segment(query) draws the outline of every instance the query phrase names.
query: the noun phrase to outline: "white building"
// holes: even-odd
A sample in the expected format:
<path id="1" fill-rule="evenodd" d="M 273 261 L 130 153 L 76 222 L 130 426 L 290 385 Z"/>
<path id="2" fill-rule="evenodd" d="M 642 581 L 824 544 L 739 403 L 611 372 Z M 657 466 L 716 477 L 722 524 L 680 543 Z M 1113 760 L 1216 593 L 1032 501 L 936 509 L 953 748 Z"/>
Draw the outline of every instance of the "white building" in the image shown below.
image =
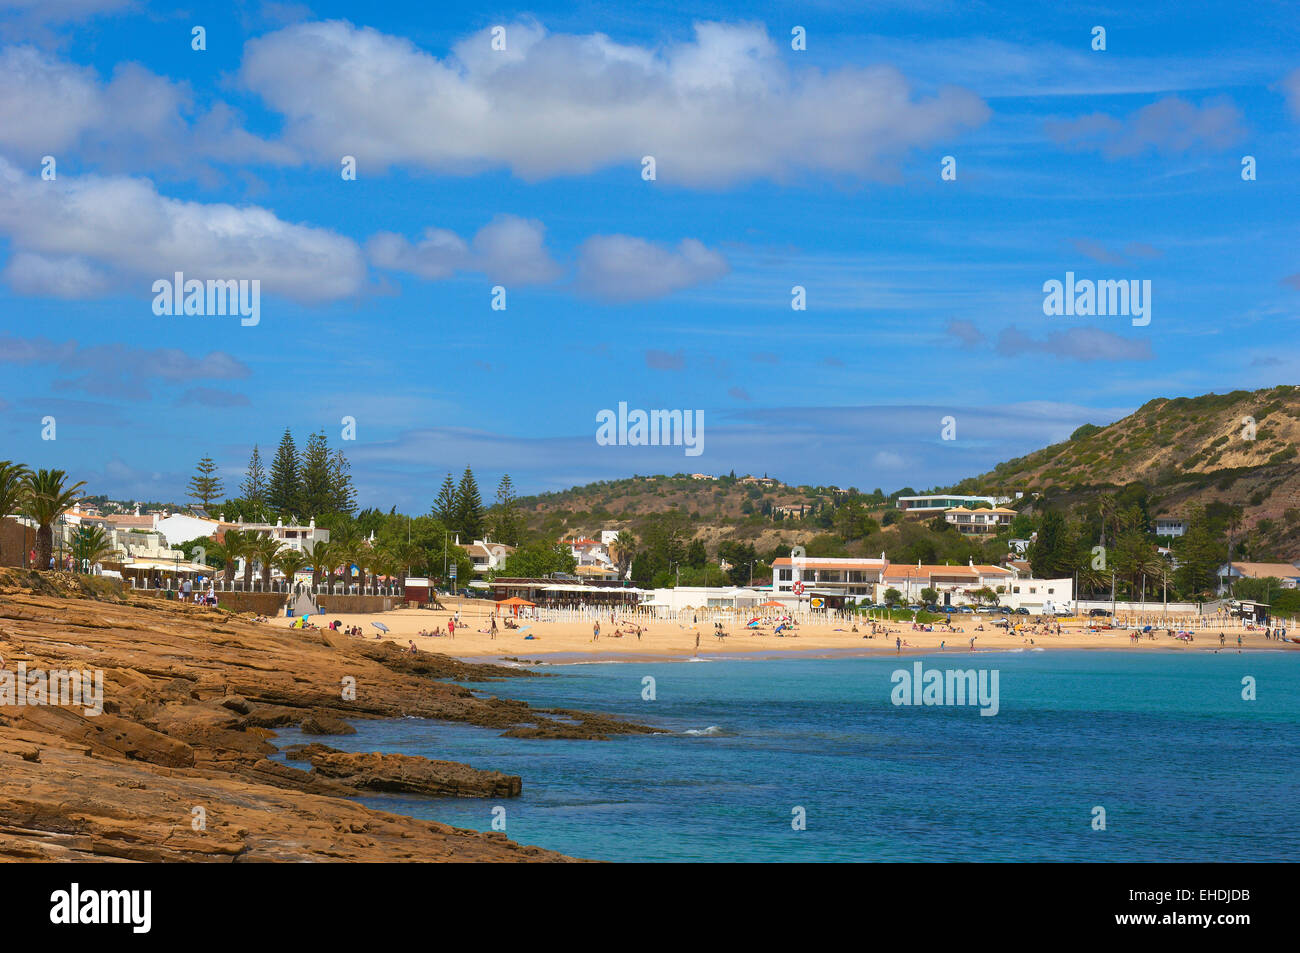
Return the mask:
<path id="1" fill-rule="evenodd" d="M 643 605 L 663 609 L 675 613 L 691 609 L 718 608 L 729 608 L 754 609 L 770 599 L 769 595 L 757 589 L 742 587 L 682 587 L 653 589 L 643 600 Z"/>
<path id="2" fill-rule="evenodd" d="M 885 568 L 873 594 L 876 601 L 887 603 L 886 592 L 890 589 L 896 590 L 903 605 L 925 602 L 924 590 L 930 589 L 937 593 L 936 604 L 951 605 L 977 604 L 980 600 L 975 594 L 987 587 L 1000 602 L 1017 574 L 1016 570 L 1000 566 L 969 564 L 965 566 L 957 565 L 890 564 Z"/>
<path id="3" fill-rule="evenodd" d="M 305 527 L 292 520 L 287 526 L 280 518 L 275 524 L 265 523 L 248 523 L 222 524 L 223 529 L 236 529 L 243 532 L 272 537 L 281 543 L 281 547 L 295 550 L 306 555 L 316 542 L 329 542 L 330 531 L 323 527 L 317 527 L 313 517 Z"/>
<path id="4" fill-rule="evenodd" d="M 883 571 L 889 565 L 883 556 L 879 559 L 824 557 L 781 557 L 773 562 L 772 595 L 779 600 L 793 596 L 838 596 L 852 599 L 873 594 L 873 586 L 879 582 Z"/>
<path id="5" fill-rule="evenodd" d="M 1073 580 L 1069 577 L 1058 579 L 1045 579 L 1023 578 L 1011 581 L 1007 592 L 999 597 L 999 604 L 1013 609 L 1026 608 L 1033 614 L 1052 614 L 1058 611 L 1072 611 L 1074 595 L 1073 590 Z"/>
<path id="6" fill-rule="evenodd" d="M 479 574 L 498 571 L 503 568 L 508 557 L 515 551 L 514 547 L 481 539 L 477 539 L 463 547 L 473 562 L 475 572 Z M 458 537 L 456 545 L 460 545 Z"/>
<path id="7" fill-rule="evenodd" d="M 1008 528 L 1018 511 L 1003 507 L 981 508 L 970 508 L 959 506 L 944 511 L 945 521 L 962 533 L 968 535 L 991 535 Z"/>
<path id="8" fill-rule="evenodd" d="M 1295 564 L 1275 563 L 1231 562 L 1220 567 L 1217 574 L 1219 579 L 1219 592 L 1224 593 L 1235 580 L 1244 578 L 1255 579 L 1275 578 L 1280 580 L 1281 589 L 1300 589 L 1300 569 Z"/>
<path id="9" fill-rule="evenodd" d="M 930 495 L 898 497 L 897 508 L 907 514 L 918 516 L 936 515 L 954 507 L 971 507 L 978 503 L 984 503 L 991 507 L 999 507 L 1012 501 L 1010 497 L 979 496 L 950 494 L 935 494 Z"/>
<path id="10" fill-rule="evenodd" d="M 1188 526 L 1187 522 L 1184 518 L 1172 516 L 1157 516 L 1154 521 L 1154 528 L 1156 536 L 1173 537 L 1181 537 L 1187 532 Z"/>

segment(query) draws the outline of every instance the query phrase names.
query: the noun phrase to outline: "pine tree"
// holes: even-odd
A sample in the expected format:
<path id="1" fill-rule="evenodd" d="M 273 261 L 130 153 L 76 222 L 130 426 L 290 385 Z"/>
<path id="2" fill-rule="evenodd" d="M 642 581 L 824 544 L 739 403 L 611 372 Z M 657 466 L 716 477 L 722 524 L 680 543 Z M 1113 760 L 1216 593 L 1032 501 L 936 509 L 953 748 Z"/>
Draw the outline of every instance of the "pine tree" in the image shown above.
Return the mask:
<path id="1" fill-rule="evenodd" d="M 482 536 L 483 522 L 483 510 L 480 493 L 470 467 L 467 466 L 456 490 L 454 510 L 456 528 L 463 536 L 463 542 L 469 542 Z"/>
<path id="2" fill-rule="evenodd" d="M 511 546 L 517 546 L 522 535 L 522 522 L 517 507 L 510 474 L 503 474 L 496 492 L 496 507 L 493 516 L 493 533 L 496 540 Z"/>
<path id="3" fill-rule="evenodd" d="M 241 499 L 245 510 L 254 513 L 260 513 L 265 510 L 267 503 L 267 481 L 265 469 L 261 459 L 259 447 L 255 445 L 251 454 L 245 478 L 241 486 Z"/>
<path id="4" fill-rule="evenodd" d="M 433 506 L 434 513 L 448 530 L 455 531 L 459 528 L 455 525 L 456 517 L 456 488 L 451 473 L 448 472 Z"/>
<path id="5" fill-rule="evenodd" d="M 295 515 L 301 512 L 301 502 L 299 496 L 299 463 L 297 451 L 290 431 L 286 428 L 272 464 L 267 491 L 267 501 L 270 509 L 281 515 Z"/>
<path id="6" fill-rule="evenodd" d="M 206 456 L 199 461 L 196 467 L 196 474 L 189 481 L 188 491 L 190 498 L 198 502 L 205 508 L 211 505 L 212 500 L 222 495 L 223 491 L 222 480 L 214 475 L 217 469 L 216 465 L 211 458 Z"/>
<path id="7" fill-rule="evenodd" d="M 326 438 L 322 431 L 309 435 L 302 456 L 299 479 L 300 497 L 304 517 L 314 518 L 335 511 L 334 484 L 331 459 Z"/>
<path id="8" fill-rule="evenodd" d="M 333 508 L 335 512 L 352 516 L 356 509 L 356 494 L 351 477 L 350 464 L 341 449 L 336 451 L 331 461 Z"/>

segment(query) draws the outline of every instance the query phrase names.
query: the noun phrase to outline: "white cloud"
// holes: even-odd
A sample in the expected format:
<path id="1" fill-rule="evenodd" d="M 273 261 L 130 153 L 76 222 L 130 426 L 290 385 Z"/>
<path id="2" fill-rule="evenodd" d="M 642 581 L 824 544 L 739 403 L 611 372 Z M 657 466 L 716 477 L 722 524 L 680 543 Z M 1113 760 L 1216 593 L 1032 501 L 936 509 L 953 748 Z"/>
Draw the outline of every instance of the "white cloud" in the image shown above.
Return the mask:
<path id="1" fill-rule="evenodd" d="M 623 235 L 598 235 L 587 239 L 579 249 L 576 286 L 581 293 L 610 301 L 625 301 L 658 298 L 683 289 L 715 280 L 728 273 L 729 265 L 723 256 L 694 239 L 685 239 L 674 249 L 642 239 Z"/>
<path id="2" fill-rule="evenodd" d="M 1282 81 L 1282 87 L 1287 100 L 1288 108 L 1293 118 L 1300 119 L 1300 67 L 1289 73 Z"/>
<path id="3" fill-rule="evenodd" d="M 188 175 L 197 171 L 190 165 L 194 159 L 293 162 L 293 152 L 284 145 L 269 143 L 245 131 L 230 108 L 219 102 L 203 113 L 196 109 L 188 83 L 176 83 L 133 63 L 120 64 L 106 83 L 95 71 L 29 46 L 13 46 L 0 49 L 0 151 L 21 165 L 32 166 L 47 154 L 64 163 L 73 157 L 99 163 L 111 170 L 166 168 Z"/>
<path id="4" fill-rule="evenodd" d="M 353 240 L 322 228 L 286 222 L 264 207 L 180 201 L 160 195 L 150 181 L 136 178 L 61 175 L 52 183 L 24 174 L 0 158 L 0 233 L 8 237 L 16 254 L 8 261 L 3 277 L 25 293 L 67 297 L 100 294 L 110 285 L 135 287 L 148 295 L 152 281 L 182 270 L 188 278 L 260 278 L 263 292 L 309 301 L 330 300 L 359 293 L 365 276 L 363 253 Z"/>
<path id="5" fill-rule="evenodd" d="M 367 252 L 373 264 L 384 269 L 408 272 L 429 280 L 444 280 L 459 272 L 475 272 L 483 274 L 491 280 L 517 285 L 544 283 L 558 278 L 561 270 L 545 247 L 545 228 L 540 222 L 503 214 L 478 231 L 471 242 L 467 242 L 451 230 L 428 228 L 414 245 L 404 237 L 393 233 L 377 233 L 367 244 Z"/>
<path id="6" fill-rule="evenodd" d="M 760 24 L 699 23 L 692 40 L 654 48 L 621 44 L 602 34 L 551 34 L 532 22 L 507 25 L 507 51 L 493 52 L 488 30 L 469 36 L 441 60 L 405 39 L 340 21 L 300 24 L 247 42 L 239 80 L 285 117 L 285 140 L 323 163 L 352 153 L 363 167 L 402 164 L 462 175 L 502 166 L 527 180 L 582 173 L 621 164 L 636 176 L 642 155 L 656 156 L 659 181 L 699 186 L 814 173 L 863 180 L 893 180 L 899 156 L 911 149 L 933 146 L 985 121 L 991 113 L 977 95 L 950 86 L 919 100 L 900 71 L 887 66 L 830 70 L 787 65 L 788 58 Z"/>
<path id="7" fill-rule="evenodd" d="M 1154 357 L 1149 341 L 1142 338 L 1127 338 L 1115 333 L 1096 328 L 1078 327 L 1049 332 L 1041 341 L 1033 338 L 1014 326 L 1002 330 L 996 345 L 998 352 L 1006 357 L 1030 353 L 1039 353 L 1083 362 L 1127 360 L 1150 360 Z"/>
<path id="8" fill-rule="evenodd" d="M 1120 119 L 1099 112 L 1071 120 L 1049 120 L 1045 127 L 1048 134 L 1058 145 L 1079 150 L 1097 150 L 1109 158 L 1139 155 L 1149 150 L 1169 154 L 1179 154 L 1194 149 L 1223 149 L 1240 140 L 1245 134 L 1242 115 L 1235 105 L 1226 100 L 1207 101 L 1199 106 L 1178 96 L 1168 96 L 1141 108 Z"/>

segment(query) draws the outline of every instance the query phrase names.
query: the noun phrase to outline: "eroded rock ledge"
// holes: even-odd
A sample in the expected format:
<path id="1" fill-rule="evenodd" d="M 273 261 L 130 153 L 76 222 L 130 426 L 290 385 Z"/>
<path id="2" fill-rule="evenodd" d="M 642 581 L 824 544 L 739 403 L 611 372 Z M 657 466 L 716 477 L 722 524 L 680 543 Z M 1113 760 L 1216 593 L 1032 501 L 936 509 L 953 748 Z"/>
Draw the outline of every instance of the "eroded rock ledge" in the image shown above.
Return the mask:
<path id="1" fill-rule="evenodd" d="M 310 772 L 273 760 L 275 728 L 290 725 L 323 735 L 347 733 L 355 720 L 412 716 L 474 724 L 521 737 L 600 739 L 652 729 L 585 712 L 537 709 L 442 680 L 486 683 L 533 674 L 516 668 L 464 663 L 444 656 L 406 653 L 387 643 L 367 642 L 325 632 L 295 633 L 209 609 L 118 593 L 101 581 L 58 574 L 0 570 L 0 653 L 9 669 L 24 661 L 28 669 L 90 669 L 104 672 L 104 713 L 94 718 L 75 707 L 0 707 L 0 860 L 135 860 L 139 861 L 394 860 L 566 860 L 562 855 L 516 844 L 499 834 L 474 832 L 366 808 L 348 799 L 361 791 L 388 791 L 434 796 L 512 797 L 521 791 L 521 778 L 453 762 L 381 753 L 350 754 L 321 745 L 301 746 Z M 355 697 L 343 697 L 344 680 L 355 685 Z"/>

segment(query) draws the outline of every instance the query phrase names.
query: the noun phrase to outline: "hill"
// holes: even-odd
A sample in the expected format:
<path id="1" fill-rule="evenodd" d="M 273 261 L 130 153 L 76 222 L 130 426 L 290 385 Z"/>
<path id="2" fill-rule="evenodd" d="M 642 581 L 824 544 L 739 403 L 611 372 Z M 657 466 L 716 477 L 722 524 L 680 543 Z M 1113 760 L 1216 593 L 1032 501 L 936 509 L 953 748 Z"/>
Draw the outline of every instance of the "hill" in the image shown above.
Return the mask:
<path id="1" fill-rule="evenodd" d="M 1151 400 L 1128 416 L 1107 426 L 1083 425 L 1068 440 L 996 466 L 991 472 L 963 481 L 950 489 L 975 494 L 1015 488 L 1035 495 L 1037 505 L 1072 507 L 1090 504 L 1100 496 L 1138 483 L 1145 487 L 1150 515 L 1182 515 L 1194 504 L 1239 508 L 1239 532 L 1253 535 L 1256 548 L 1290 559 L 1300 558 L 1300 387 L 1284 385 L 1261 390 Z"/>
<path id="2" fill-rule="evenodd" d="M 1083 425 L 1068 440 L 1000 464 L 988 472 L 940 490 L 985 495 L 1025 495 L 1015 505 L 1027 514 L 1052 509 L 1094 515 L 1107 497 L 1118 496 L 1126 504 L 1137 502 L 1149 517 L 1185 515 L 1193 505 L 1208 505 L 1239 544 L 1238 553 L 1261 559 L 1300 560 L 1300 387 L 1283 385 L 1267 389 L 1151 400 L 1132 414 L 1107 426 Z M 991 561 L 1006 553 L 1005 542 L 967 540 L 963 546 L 948 545 L 941 534 L 928 536 L 896 522 L 895 497 L 915 493 L 911 486 L 890 493 L 822 486 L 791 486 L 774 479 L 730 475 L 708 478 L 677 474 L 604 481 L 518 500 L 532 538 L 554 540 L 566 535 L 628 529 L 638 536 L 670 514 L 686 539 L 701 539 L 713 552 L 723 542 L 744 542 L 764 554 L 798 542 L 826 553 L 877 554 L 884 548 L 894 560 L 982 558 Z"/>

